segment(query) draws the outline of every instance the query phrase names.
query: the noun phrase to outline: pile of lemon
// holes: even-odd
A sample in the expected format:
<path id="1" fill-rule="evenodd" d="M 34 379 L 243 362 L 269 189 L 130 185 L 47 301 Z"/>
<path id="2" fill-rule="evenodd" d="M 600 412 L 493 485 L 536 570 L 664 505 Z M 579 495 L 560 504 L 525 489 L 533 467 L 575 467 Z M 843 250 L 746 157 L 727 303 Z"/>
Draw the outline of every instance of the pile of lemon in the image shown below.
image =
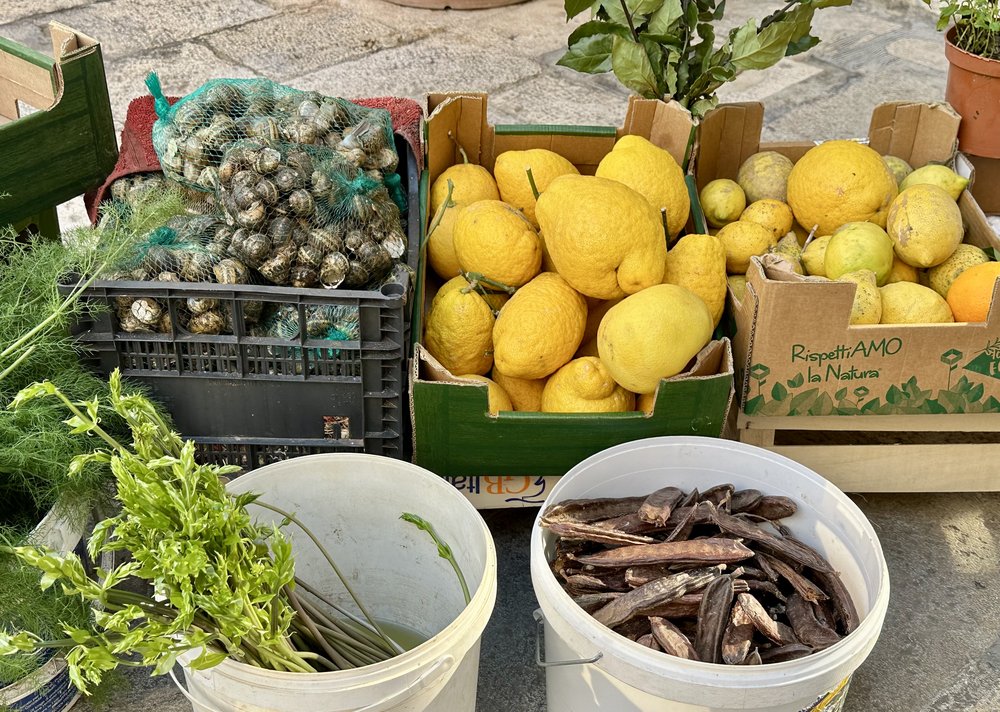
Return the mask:
<path id="1" fill-rule="evenodd" d="M 682 170 L 669 153 L 638 136 L 620 138 L 592 175 L 583 175 L 564 157 L 544 149 L 505 152 L 496 157 L 493 175 L 484 167 L 465 162 L 447 168 L 431 186 L 427 262 L 444 282 L 427 310 L 423 345 L 455 377 L 488 382 L 490 411 L 594 412 L 651 411 L 659 381 L 679 374 L 709 341 L 722 313 L 726 292 L 725 253 L 717 237 L 706 235 L 685 235 L 668 254 L 668 239 L 677 236 L 688 221 L 690 204 Z"/>
<path id="2" fill-rule="evenodd" d="M 709 182 L 699 194 L 705 214 L 725 248 L 729 281 L 738 299 L 745 288 L 745 274 L 752 255 L 778 254 L 790 271 L 823 279 L 856 283 L 851 324 L 900 324 L 986 321 L 1000 267 L 981 248 L 963 242 L 965 231 L 957 202 L 969 182 L 944 165 L 929 165 L 913 170 L 901 157 L 881 156 L 869 147 L 854 141 L 828 141 L 810 149 L 796 163 L 776 152 L 760 152 L 748 158 L 740 168 L 736 181 L 721 179 Z"/>

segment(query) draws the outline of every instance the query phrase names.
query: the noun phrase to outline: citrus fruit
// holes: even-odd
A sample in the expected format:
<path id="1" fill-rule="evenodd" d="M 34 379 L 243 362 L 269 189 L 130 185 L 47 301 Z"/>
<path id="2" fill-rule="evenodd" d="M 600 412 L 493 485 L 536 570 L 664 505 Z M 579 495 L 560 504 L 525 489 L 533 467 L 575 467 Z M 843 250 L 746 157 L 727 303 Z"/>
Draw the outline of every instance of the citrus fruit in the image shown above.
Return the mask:
<path id="1" fill-rule="evenodd" d="M 825 265 L 825 258 L 826 250 L 832 236 L 828 235 L 816 237 L 802 250 L 801 260 L 807 274 L 814 276 L 826 276 Z"/>
<path id="2" fill-rule="evenodd" d="M 928 270 L 928 285 L 942 296 L 947 297 L 950 286 L 958 276 L 968 268 L 978 264 L 989 262 L 989 256 L 981 249 L 973 245 L 963 243 L 958 246 L 950 257 L 942 263 Z"/>
<path id="3" fill-rule="evenodd" d="M 808 150 L 794 166 L 789 176 L 787 202 L 790 206 L 798 223 L 810 231 L 816 225 L 818 235 L 832 234 L 842 225 L 853 222 L 870 221 L 884 228 L 889 207 L 898 192 L 895 177 L 877 152 L 857 142 L 845 140 L 826 141 Z"/>
<path id="4" fill-rule="evenodd" d="M 1000 262 L 989 262 L 972 266 L 961 273 L 952 283 L 947 294 L 947 302 L 954 314 L 956 321 L 967 322 L 986 322 L 989 313 L 996 283 L 1000 276 Z"/>
<path id="5" fill-rule="evenodd" d="M 466 374 L 456 377 L 461 380 L 470 380 L 487 384 L 488 388 L 488 412 L 492 415 L 496 415 L 501 411 L 510 411 L 514 410 L 511 399 L 502 387 L 492 380 L 484 376 L 475 374 Z"/>
<path id="6" fill-rule="evenodd" d="M 751 203 L 740 216 L 738 220 L 756 223 L 771 231 L 777 241 L 779 240 L 792 230 L 793 222 L 793 217 L 791 209 L 786 203 L 771 199 L 763 199 Z"/>
<path id="7" fill-rule="evenodd" d="M 542 392 L 542 412 L 578 413 L 583 412 L 621 412 L 633 410 L 635 406 L 635 396 L 614 381 L 608 369 L 598 357 L 582 357 L 570 361 L 549 377 Z"/>
<path id="8" fill-rule="evenodd" d="M 745 295 L 747 280 L 745 273 L 744 275 L 729 275 L 727 278 L 727 283 L 729 289 L 737 300 L 742 301 Z"/>
<path id="9" fill-rule="evenodd" d="M 825 276 L 835 280 L 844 274 L 862 269 L 869 269 L 875 273 L 879 285 L 884 284 L 892 268 L 894 256 L 892 242 L 884 230 L 873 223 L 867 222 L 853 222 L 842 226 L 832 235 L 825 252 L 824 263 Z"/>
<path id="10" fill-rule="evenodd" d="M 919 283 L 919 274 L 916 268 L 902 261 L 896 256 L 894 258 L 892 268 L 885 282 L 887 284 L 904 281 L 909 282 Z"/>
<path id="11" fill-rule="evenodd" d="M 900 191 L 906 190 L 912 186 L 922 184 L 930 184 L 942 188 L 952 199 L 957 201 L 970 180 L 959 175 L 949 167 L 941 165 L 926 165 L 911 172 L 900 184 Z"/>
<path id="12" fill-rule="evenodd" d="M 521 210 L 527 219 L 536 227 L 538 226 L 535 211 L 536 199 L 526 172 L 529 167 L 537 190 L 540 194 L 546 190 L 553 179 L 561 175 L 580 173 L 575 166 L 559 154 L 546 149 L 518 150 L 506 151 L 497 156 L 494 167 L 494 174 L 501 198 L 505 202 Z"/>
<path id="13" fill-rule="evenodd" d="M 547 377 L 570 359 L 580 345 L 586 324 L 587 309 L 585 299 L 559 275 L 554 273 L 542 273 L 520 288 L 501 310 L 493 330 L 494 355 L 497 369 L 508 376 L 530 380 Z"/>
<path id="14" fill-rule="evenodd" d="M 947 302 L 932 289 L 912 282 L 897 282 L 880 288 L 882 303 L 882 324 L 917 324 L 954 322 L 954 318 Z"/>
<path id="15" fill-rule="evenodd" d="M 804 274 L 804 268 L 801 260 L 802 254 L 802 249 L 794 232 L 790 231 L 783 237 L 774 246 L 769 249 L 770 253 L 781 257 L 789 270 L 798 274 Z"/>
<path id="16" fill-rule="evenodd" d="M 491 292 L 487 291 L 481 285 L 477 286 L 471 285 L 469 281 L 463 276 L 459 276 L 451 279 L 443 284 L 438 290 L 431 304 L 431 310 L 442 296 L 453 290 L 467 288 L 486 302 L 494 312 L 498 312 L 509 299 L 510 295 L 503 292 Z"/>
<path id="17" fill-rule="evenodd" d="M 493 365 L 493 332 L 495 320 L 492 310 L 482 298 L 473 292 L 465 292 L 461 289 L 452 289 L 434 301 L 427 315 L 424 338 L 424 344 L 430 353 L 451 373 L 486 374 Z"/>
<path id="18" fill-rule="evenodd" d="M 942 188 L 931 184 L 917 184 L 903 190 L 891 205 L 887 225 L 887 231 L 894 244 L 896 255 L 906 263 L 919 268 L 929 268 L 940 264 L 948 259 L 962 241 L 964 233 L 961 213 L 956 203 Z"/>
<path id="19" fill-rule="evenodd" d="M 683 171 L 671 154 L 642 137 L 627 134 L 618 140 L 611 151 L 601 161 L 596 170 L 595 176 L 620 182 L 631 188 L 647 199 L 659 217 L 660 211 L 665 209 L 669 235 L 673 237 L 679 234 L 687 222 L 690 210 L 690 199 L 684 177 Z"/>
<path id="20" fill-rule="evenodd" d="M 877 285 L 875 273 L 867 269 L 857 271 L 844 274 L 836 281 L 851 282 L 857 285 L 850 318 L 850 325 L 869 324 L 880 324 L 882 313 L 882 303 L 880 291 Z"/>
<path id="21" fill-rule="evenodd" d="M 503 202 L 495 200 L 485 200 L 470 204 L 461 211 L 454 227 L 453 242 L 456 256 L 463 270 L 477 273 L 507 286 L 517 287 L 526 283 L 539 272 L 542 258 L 541 241 L 531 224 L 519 210 Z"/>
<path id="22" fill-rule="evenodd" d="M 726 252 L 720 239 L 711 235 L 691 234 L 683 237 L 668 251 L 663 278 L 663 282 L 684 287 L 695 293 L 706 303 L 712 316 L 714 325 L 719 324 L 724 308 L 727 289 L 726 272 Z"/>
<path id="23" fill-rule="evenodd" d="M 727 225 L 720 230 L 717 236 L 726 251 L 726 269 L 731 274 L 746 274 L 752 256 L 765 254 L 777 241 L 772 232 L 756 223 L 737 221 Z"/>
<path id="24" fill-rule="evenodd" d="M 699 198 L 704 215 L 709 224 L 714 227 L 720 227 L 739 218 L 746 206 L 746 197 L 739 184 L 734 181 L 726 179 L 717 179 L 709 182 L 701 191 Z"/>
<path id="25" fill-rule="evenodd" d="M 692 358 L 710 341 L 714 326 L 711 314 L 702 299 L 689 290 L 672 284 L 659 284 L 628 297 L 610 309 L 602 321 L 598 333 L 598 348 L 600 357 L 618 383 L 628 390 L 638 394 L 654 392 L 661 378 L 668 378 L 681 372 Z"/>
<path id="26" fill-rule="evenodd" d="M 439 208 L 448 195 L 448 180 L 453 181 L 452 200 L 458 205 L 463 206 L 482 200 L 500 200 L 500 195 L 492 175 L 484 167 L 469 163 L 463 163 L 451 166 L 443 171 L 434 182 L 430 191 L 430 215 L 436 215 Z"/>
<path id="27" fill-rule="evenodd" d="M 598 177 L 569 175 L 556 178 L 538 200 L 536 212 L 549 255 L 558 272 L 574 289 L 587 296 L 612 300 L 661 282 L 666 254 L 665 240 L 659 214 L 642 195 L 622 183 Z"/>
<path id="28" fill-rule="evenodd" d="M 492 374 L 493 380 L 504 389 L 511 401 L 515 411 L 537 412 L 541 410 L 541 394 L 547 379 L 521 379 L 508 376 L 494 368 Z"/>
<path id="29" fill-rule="evenodd" d="M 436 274 L 443 279 L 450 279 L 458 275 L 461 269 L 455 253 L 453 238 L 454 226 L 462 206 L 455 205 L 444 210 L 440 220 L 435 226 L 432 220 L 433 229 L 427 237 L 427 255 L 429 264 Z M 443 209 L 443 205 L 439 210 Z"/>
<path id="30" fill-rule="evenodd" d="M 789 175 L 793 166 L 792 161 L 783 155 L 773 151 L 766 151 L 753 154 L 745 160 L 739 169 L 737 177 L 737 181 L 744 191 L 748 202 L 752 203 L 764 199 L 772 199 L 784 202 L 787 200 L 787 186 Z"/>
<path id="31" fill-rule="evenodd" d="M 913 170 L 909 163 L 899 157 L 891 155 L 885 155 L 882 158 L 896 179 L 898 186 Z"/>

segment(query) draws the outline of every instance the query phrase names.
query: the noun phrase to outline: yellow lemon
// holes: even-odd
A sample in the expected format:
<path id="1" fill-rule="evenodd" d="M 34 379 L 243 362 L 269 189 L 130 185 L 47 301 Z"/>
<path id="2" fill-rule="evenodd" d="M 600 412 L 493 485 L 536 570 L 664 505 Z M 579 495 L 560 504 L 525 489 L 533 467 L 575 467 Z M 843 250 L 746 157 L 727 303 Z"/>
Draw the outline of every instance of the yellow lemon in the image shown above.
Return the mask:
<path id="1" fill-rule="evenodd" d="M 919 274 L 917 269 L 905 263 L 897 257 L 894 257 L 893 264 L 889 275 L 885 283 L 888 284 L 898 282 L 910 282 L 919 283 Z"/>
<path id="2" fill-rule="evenodd" d="M 636 396 L 636 410 L 640 411 L 648 415 L 652 415 L 655 409 L 656 397 L 656 392 L 645 394 L 640 394 Z"/>
<path id="3" fill-rule="evenodd" d="M 882 302 L 882 324 L 905 324 L 948 323 L 955 321 L 948 303 L 935 291 L 922 285 L 909 282 L 899 282 L 880 287 Z"/>
<path id="4" fill-rule="evenodd" d="M 843 225 L 832 236 L 827 246 L 824 261 L 826 277 L 835 280 L 844 274 L 862 269 L 869 269 L 875 273 L 879 285 L 884 285 L 892 268 L 894 256 L 892 242 L 884 230 L 873 223 L 867 222 L 854 222 Z"/>
<path id="5" fill-rule="evenodd" d="M 465 277 L 460 275 L 447 281 L 440 287 L 431 304 L 431 309 L 433 309 L 436 302 L 444 295 L 453 290 L 460 289 L 469 288 L 469 291 L 474 293 L 486 301 L 486 302 L 494 312 L 498 312 L 509 299 L 510 295 L 503 292 L 490 292 L 485 290 L 482 285 L 476 286 L 471 284 Z"/>
<path id="6" fill-rule="evenodd" d="M 457 205 L 446 209 L 442 206 L 439 210 L 444 211 L 436 225 L 432 222 L 433 229 L 427 237 L 427 256 L 429 264 L 436 274 L 443 279 L 450 279 L 458 275 L 461 270 L 455 251 L 453 239 L 454 226 L 462 207 Z"/>
<path id="7" fill-rule="evenodd" d="M 542 253 L 541 241 L 531 224 L 518 209 L 499 201 L 489 200 L 473 203 L 462 210 L 455 225 L 453 239 L 455 253 L 463 270 L 477 273 L 507 286 L 517 287 L 526 283 L 538 273 L 541 265 Z"/>
<path id="8" fill-rule="evenodd" d="M 493 332 L 495 320 L 492 310 L 482 298 L 473 292 L 464 293 L 462 289 L 452 289 L 434 301 L 427 315 L 424 337 L 424 344 L 430 353 L 451 373 L 486 374 L 493 365 Z"/>
<path id="9" fill-rule="evenodd" d="M 967 269 L 975 265 L 985 263 L 990 261 L 986 253 L 978 247 L 968 244 L 960 244 L 949 258 L 942 263 L 928 270 L 928 285 L 942 296 L 947 298 L 949 288 L 956 278 Z"/>
<path id="10" fill-rule="evenodd" d="M 708 307 L 713 319 L 713 325 L 718 325 L 724 309 L 727 289 L 726 272 L 726 251 L 719 238 L 709 235 L 691 234 L 683 237 L 668 251 L 663 282 L 684 287 L 701 297 Z"/>
<path id="11" fill-rule="evenodd" d="M 499 371 L 513 377 L 531 380 L 547 377 L 572 358 L 582 339 L 586 324 L 587 310 L 585 299 L 558 274 L 545 272 L 539 275 L 518 290 L 500 312 L 493 330 L 493 337 L 496 365 Z"/>
<path id="12" fill-rule="evenodd" d="M 899 157 L 891 155 L 885 155 L 882 158 L 896 179 L 898 185 L 913 171 L 912 167 L 903 159 Z"/>
<path id="13" fill-rule="evenodd" d="M 452 200 L 458 205 L 463 206 L 482 200 L 500 200 L 500 195 L 492 175 L 484 167 L 468 163 L 463 163 L 451 166 L 443 171 L 434 182 L 430 191 L 430 215 L 436 215 L 439 208 L 448 195 L 448 180 L 453 181 Z"/>
<path id="14" fill-rule="evenodd" d="M 746 206 L 746 197 L 742 189 L 735 181 L 724 179 L 717 179 L 709 182 L 702 190 L 699 197 L 705 217 L 709 224 L 714 227 L 720 227 L 739 218 Z"/>
<path id="15" fill-rule="evenodd" d="M 772 199 L 784 202 L 787 200 L 787 188 L 788 178 L 793 166 L 792 161 L 783 155 L 773 151 L 766 151 L 756 153 L 747 158 L 740 167 L 737 176 L 737 181 L 744 191 L 749 203 L 764 199 Z"/>
<path id="16" fill-rule="evenodd" d="M 855 284 L 856 288 L 850 320 L 850 324 L 854 325 L 867 324 L 879 324 L 882 316 L 882 303 L 880 291 L 877 285 L 875 273 L 868 269 L 842 274 L 837 281 L 850 282 Z"/>
<path id="17" fill-rule="evenodd" d="M 635 395 L 627 391 L 615 382 L 608 369 L 598 357 L 584 357 L 570 361 L 549 377 L 542 393 L 542 412 L 576 413 L 593 412 L 621 412 L 633 410 L 635 406 Z"/>
<path id="18" fill-rule="evenodd" d="M 490 415 L 496 415 L 502 411 L 510 411 L 514 410 L 511 399 L 503 387 L 494 381 L 482 375 L 469 374 L 465 374 L 457 377 L 459 379 L 486 383 L 488 387 L 488 408 Z"/>
<path id="19" fill-rule="evenodd" d="M 773 246 L 777 244 L 777 239 L 772 232 L 756 223 L 738 221 L 727 225 L 720 230 L 717 236 L 726 251 L 726 269 L 731 274 L 745 274 L 749 266 L 751 257 L 757 255 L 763 255 Z"/>
<path id="20" fill-rule="evenodd" d="M 745 273 L 744 275 L 729 275 L 727 278 L 727 284 L 729 289 L 737 300 L 738 301 L 742 301 L 745 295 L 747 280 Z"/>
<path id="21" fill-rule="evenodd" d="M 536 412 L 541 411 L 542 393 L 547 379 L 521 379 L 508 376 L 494 368 L 493 373 L 493 380 L 504 389 L 509 397 L 515 411 Z"/>
<path id="22" fill-rule="evenodd" d="M 793 222 L 793 216 L 791 208 L 785 203 L 777 200 L 767 199 L 761 199 L 750 204 L 739 217 L 740 221 L 746 221 L 756 223 L 770 230 L 778 241 L 792 230 Z"/>
<path id="23" fill-rule="evenodd" d="M 712 316 L 703 300 L 691 291 L 673 284 L 659 284 L 628 297 L 608 311 L 601 323 L 598 334 L 598 347 L 600 357 L 618 383 L 628 390 L 638 394 L 654 392 L 662 378 L 669 378 L 681 372 L 692 358 L 710 341 L 714 327 Z"/>
<path id="24" fill-rule="evenodd" d="M 611 152 L 602 159 L 596 170 L 595 176 L 620 182 L 631 188 L 647 199 L 658 215 L 664 209 L 670 237 L 676 237 L 686 224 L 690 213 L 690 200 L 682 169 L 670 153 L 658 147 L 646 139 L 638 136 L 628 135 L 618 140 Z"/>
<path id="25" fill-rule="evenodd" d="M 969 183 L 969 179 L 962 177 L 950 168 L 942 165 L 927 165 L 910 172 L 900 184 L 900 191 L 903 191 L 915 185 L 924 184 L 934 185 L 944 190 L 956 202 Z"/>
<path id="26" fill-rule="evenodd" d="M 536 200 L 527 173 L 529 167 L 537 190 L 540 194 L 546 190 L 553 179 L 561 175 L 572 174 L 579 174 L 577 168 L 562 156 L 546 149 L 530 149 L 524 150 L 505 151 L 495 158 L 494 174 L 501 198 L 505 202 L 521 210 L 527 219 L 536 227 L 538 226 L 535 211 Z"/>
<path id="27" fill-rule="evenodd" d="M 889 207 L 898 192 L 895 177 L 877 152 L 869 147 L 853 141 L 835 140 L 825 142 L 808 150 L 794 166 L 789 176 L 787 202 L 790 206 L 798 223 L 809 230 L 818 225 L 816 234 L 832 234 L 842 225 L 853 222 L 869 221 L 884 228 Z"/>
<path id="28" fill-rule="evenodd" d="M 915 267 L 927 268 L 936 266 L 947 260 L 962 241 L 964 234 L 961 212 L 956 203 L 944 189 L 932 184 L 917 184 L 903 190 L 893 202 L 889 212 L 887 231 L 894 244 L 896 255 L 903 261 Z"/>
<path id="29" fill-rule="evenodd" d="M 825 258 L 826 250 L 832 236 L 827 235 L 816 237 L 803 249 L 801 256 L 801 261 L 807 274 L 814 276 L 826 276 L 825 267 Z"/>
<path id="30" fill-rule="evenodd" d="M 666 245 L 658 213 L 643 196 L 622 183 L 597 177 L 568 175 L 556 178 L 538 200 L 536 213 L 549 255 L 559 274 L 575 289 L 584 295 L 604 299 L 618 298 L 661 282 L 666 255 Z"/>

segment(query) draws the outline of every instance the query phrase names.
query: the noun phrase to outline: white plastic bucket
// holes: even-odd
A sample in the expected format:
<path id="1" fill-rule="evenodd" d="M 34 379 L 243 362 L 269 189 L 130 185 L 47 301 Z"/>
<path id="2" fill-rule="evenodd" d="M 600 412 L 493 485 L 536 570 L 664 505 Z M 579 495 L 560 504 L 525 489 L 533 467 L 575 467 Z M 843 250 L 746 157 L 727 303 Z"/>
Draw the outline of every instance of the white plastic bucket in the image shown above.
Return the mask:
<path id="1" fill-rule="evenodd" d="M 437 476 L 408 462 L 364 454 L 337 453 L 303 457 L 266 466 L 236 479 L 227 486 L 232 493 L 259 492 L 263 501 L 296 514 L 323 543 L 375 618 L 410 628 L 431 637 L 426 642 L 388 661 L 352 670 L 311 673 L 290 673 L 265 670 L 229 660 L 204 672 L 184 668 L 194 711 L 198 712 L 475 712 L 480 640 L 495 604 L 497 580 L 496 555 L 492 537 L 481 515 L 457 490 Z M 359 612 L 317 548 L 293 523 L 285 529 L 293 541 L 297 575 L 340 605 Z M 399 519 L 402 512 L 417 514 L 430 522 L 449 545 L 467 581 L 473 599 L 467 607 L 456 576 L 428 534 Z M 251 505 L 251 513 L 260 521 L 281 521 L 281 516 Z"/>
<path id="2" fill-rule="evenodd" d="M 663 437 L 637 441 L 610 448 L 583 461 L 560 480 L 547 499 L 546 505 L 569 499 L 644 495 L 666 485 L 701 489 L 728 482 L 739 488 L 757 488 L 766 494 L 791 496 L 800 506 L 796 515 L 784 521 L 797 537 L 818 549 L 841 575 L 863 619 L 857 630 L 829 649 L 798 660 L 759 666 L 728 666 L 689 661 L 650 650 L 604 627 L 576 605 L 560 586 L 548 565 L 554 554 L 554 535 L 535 524 L 531 537 L 531 576 L 544 621 L 548 712 L 588 712 L 592 710 L 680 712 L 719 712 L 731 710 L 754 710 L 760 712 L 840 712 L 851 674 L 862 664 L 878 639 L 889 602 L 889 576 L 879 541 L 867 518 L 842 492 L 814 472 L 793 461 L 760 448 L 724 440 L 694 437 Z"/>

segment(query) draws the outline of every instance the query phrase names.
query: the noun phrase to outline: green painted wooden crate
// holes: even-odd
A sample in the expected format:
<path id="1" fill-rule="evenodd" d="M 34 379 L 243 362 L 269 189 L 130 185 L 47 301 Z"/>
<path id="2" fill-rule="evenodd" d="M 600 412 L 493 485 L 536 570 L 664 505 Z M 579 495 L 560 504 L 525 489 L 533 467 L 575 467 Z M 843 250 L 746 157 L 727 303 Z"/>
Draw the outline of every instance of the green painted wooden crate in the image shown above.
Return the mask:
<path id="1" fill-rule="evenodd" d="M 733 398 L 733 359 L 728 339 L 712 342 L 702 353 L 688 375 L 662 381 L 652 413 L 572 414 L 505 412 L 493 417 L 487 413 L 487 385 L 468 382 L 458 383 L 417 343 L 410 371 L 411 408 L 415 462 L 441 475 L 460 478 L 486 475 L 509 476 L 560 476 L 586 457 L 622 442 L 663 435 L 720 436 Z M 644 135 L 682 158 L 689 132 L 686 118 L 664 103 L 632 99 L 624 127 L 536 126 L 491 126 L 486 119 L 486 94 L 432 95 L 429 99 L 430 118 L 427 123 L 427 168 L 422 187 L 423 225 L 427 224 L 427 185 L 447 167 L 461 160 L 456 146 L 461 145 L 471 161 L 492 169 L 496 155 L 507 149 L 548 148 L 565 156 L 583 172 L 591 174 L 599 161 L 612 147 L 617 137 L 627 133 Z M 418 278 L 413 320 L 415 336 L 422 336 L 422 312 L 435 287 L 435 277 L 428 274 L 424 259 Z"/>
<path id="2" fill-rule="evenodd" d="M 19 228 L 32 223 L 48 236 L 58 235 L 58 224 L 54 217 L 55 206 L 100 184 L 115 167 L 118 151 L 101 50 L 98 42 L 59 23 L 50 23 L 54 53 L 50 57 L 5 38 L 0 38 L 0 207 L 0 225 L 12 224 Z M 24 105 L 39 110 L 21 115 Z"/>

